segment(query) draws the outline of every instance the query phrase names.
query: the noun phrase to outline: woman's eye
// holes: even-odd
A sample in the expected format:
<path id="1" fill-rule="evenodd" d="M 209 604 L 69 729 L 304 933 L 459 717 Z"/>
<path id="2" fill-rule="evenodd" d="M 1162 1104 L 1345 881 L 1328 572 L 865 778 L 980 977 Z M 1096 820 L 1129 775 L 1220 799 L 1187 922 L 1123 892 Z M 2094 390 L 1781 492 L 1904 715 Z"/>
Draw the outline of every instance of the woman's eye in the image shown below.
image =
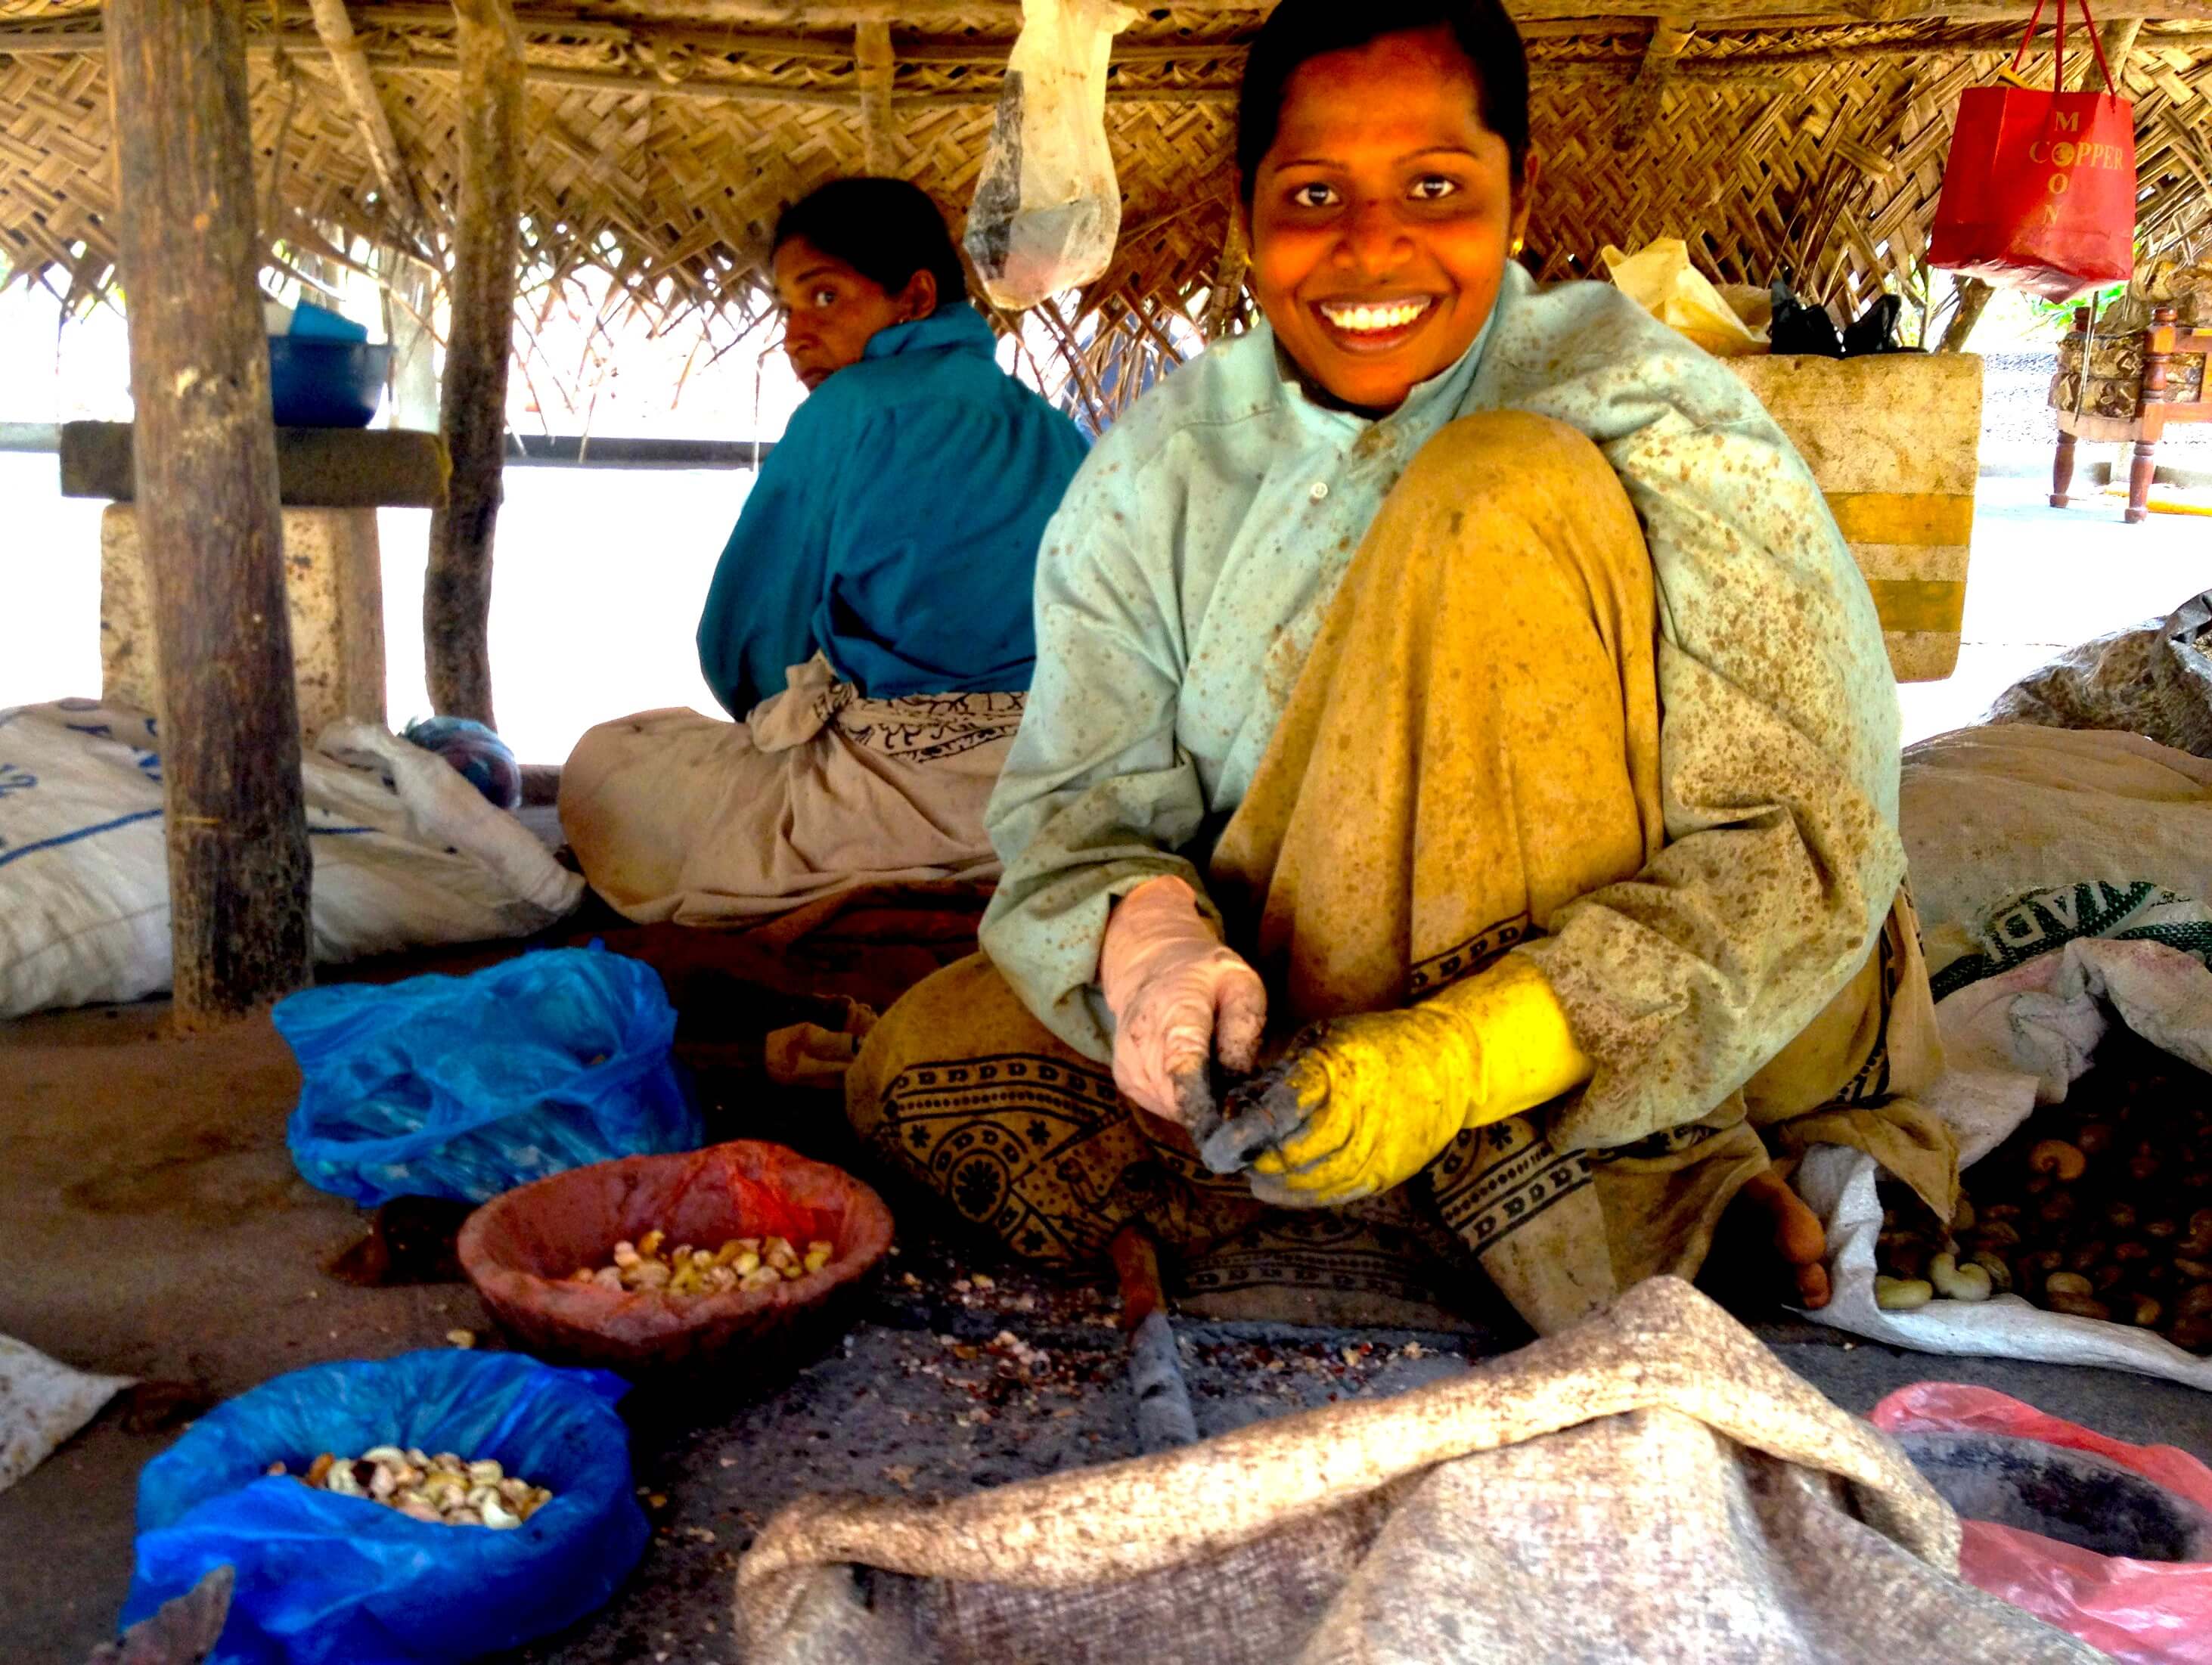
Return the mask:
<path id="1" fill-rule="evenodd" d="M 1443 176 L 1425 176 L 1413 182 L 1409 193 L 1415 200 L 1426 201 L 1439 200 L 1456 193 L 1459 188 L 1456 182 Z"/>
<path id="2" fill-rule="evenodd" d="M 812 304 L 818 308 L 827 308 L 834 305 L 837 298 L 837 292 L 832 288 L 823 287 L 814 291 L 811 297 Z"/>
<path id="3" fill-rule="evenodd" d="M 1290 200 L 1296 206 L 1305 208 L 1322 208 L 1334 205 L 1337 199 L 1334 188 L 1325 183 L 1315 181 L 1294 188 L 1290 194 Z"/>

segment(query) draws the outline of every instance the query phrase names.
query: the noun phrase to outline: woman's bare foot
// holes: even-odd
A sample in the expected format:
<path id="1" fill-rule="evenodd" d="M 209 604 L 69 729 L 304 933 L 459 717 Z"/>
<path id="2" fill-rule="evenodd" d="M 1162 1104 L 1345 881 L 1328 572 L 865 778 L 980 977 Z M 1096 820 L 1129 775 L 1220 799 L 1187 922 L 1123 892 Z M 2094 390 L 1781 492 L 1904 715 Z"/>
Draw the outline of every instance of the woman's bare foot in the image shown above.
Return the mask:
<path id="1" fill-rule="evenodd" d="M 1768 1170 L 1745 1182 L 1731 1206 L 1758 1214 L 1759 1230 L 1752 1235 L 1769 1241 L 1790 1269 L 1799 1305 L 1808 1309 L 1824 1308 L 1831 1297 L 1831 1285 L 1824 1266 L 1825 1233 L 1820 1220 L 1780 1176 Z"/>

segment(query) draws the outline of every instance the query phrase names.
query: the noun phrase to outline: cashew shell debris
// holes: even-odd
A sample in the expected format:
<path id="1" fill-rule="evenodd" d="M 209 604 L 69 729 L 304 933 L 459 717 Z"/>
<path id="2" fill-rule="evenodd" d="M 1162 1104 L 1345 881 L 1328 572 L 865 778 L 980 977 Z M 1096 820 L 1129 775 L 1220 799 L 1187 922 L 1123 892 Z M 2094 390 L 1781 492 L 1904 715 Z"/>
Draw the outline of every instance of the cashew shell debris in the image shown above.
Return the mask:
<path id="1" fill-rule="evenodd" d="M 1971 1191 L 1947 1221 L 1895 1181 L 1881 1185 L 1884 1218 L 1875 1246 L 1877 1303 L 1888 1310 L 1913 1310 L 1926 1298 L 1977 1301 L 2012 1292 L 2048 1310 L 2114 1322 L 2158 1333 L 2185 1350 L 2212 1354 L 2212 1082 L 2203 1073 L 2117 1026 L 2100 1044 L 2094 1068 L 2074 1084 L 2065 1103 L 2042 1108 L 1965 1176 Z"/>
<path id="2" fill-rule="evenodd" d="M 425 1523 L 509 1529 L 521 1525 L 554 1497 L 551 1492 L 507 1474 L 496 1460 L 468 1461 L 453 1453 L 428 1454 L 418 1449 L 381 1446 L 366 1451 L 358 1458 L 341 1458 L 327 1452 L 319 1454 L 297 1479 L 316 1489 L 376 1502 Z M 281 1460 L 268 1466 L 267 1474 L 282 1477 L 291 1471 Z"/>

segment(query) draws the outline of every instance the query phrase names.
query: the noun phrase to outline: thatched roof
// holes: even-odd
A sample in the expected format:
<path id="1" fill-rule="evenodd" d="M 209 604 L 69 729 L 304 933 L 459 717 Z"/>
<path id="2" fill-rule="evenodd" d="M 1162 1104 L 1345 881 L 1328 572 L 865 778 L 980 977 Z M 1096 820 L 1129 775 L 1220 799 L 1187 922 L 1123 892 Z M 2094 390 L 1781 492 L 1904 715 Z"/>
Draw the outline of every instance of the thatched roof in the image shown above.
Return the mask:
<path id="1" fill-rule="evenodd" d="M 1600 248 L 1679 234 L 1715 276 L 1762 284 L 1787 266 L 1809 293 L 1855 304 L 1881 286 L 1912 289 L 1960 89 L 1995 75 L 2017 41 L 2027 9 L 2010 1 L 1924 16 L 1912 0 L 1866 0 L 1824 14 L 1789 0 L 1715 0 L 1701 13 L 1588 15 L 1602 0 L 1510 0 L 1530 41 L 1535 142 L 1546 158 L 1530 250 L 1548 276 L 1594 270 Z M 823 179 L 863 170 L 863 72 L 856 67 L 856 26 L 890 19 L 893 162 L 957 214 L 969 198 L 1019 11 L 1012 0 L 901 0 L 895 9 L 846 0 L 516 0 L 529 65 L 526 258 L 543 270 L 604 267 L 653 313 L 754 306 L 762 243 L 778 206 Z M 249 0 L 251 76 L 264 178 L 276 176 L 280 234 L 304 250 L 337 232 L 435 252 L 453 204 L 458 80 L 451 5 L 438 0 Z M 1122 245 L 1081 309 L 1140 338 L 1175 312 L 1200 311 L 1224 263 L 1233 88 L 1264 3 L 1189 0 L 1152 11 L 1116 41 L 1108 118 L 1126 198 Z M 25 270 L 97 290 L 112 271 L 116 204 L 100 9 L 87 0 L 0 0 L 0 256 Z M 2118 0 L 2118 11 L 2148 12 L 2124 72 L 2140 124 L 2143 238 L 2154 247 L 2212 241 L 2212 4 L 2201 0 Z M 331 14 L 355 30 L 353 49 L 332 51 Z"/>

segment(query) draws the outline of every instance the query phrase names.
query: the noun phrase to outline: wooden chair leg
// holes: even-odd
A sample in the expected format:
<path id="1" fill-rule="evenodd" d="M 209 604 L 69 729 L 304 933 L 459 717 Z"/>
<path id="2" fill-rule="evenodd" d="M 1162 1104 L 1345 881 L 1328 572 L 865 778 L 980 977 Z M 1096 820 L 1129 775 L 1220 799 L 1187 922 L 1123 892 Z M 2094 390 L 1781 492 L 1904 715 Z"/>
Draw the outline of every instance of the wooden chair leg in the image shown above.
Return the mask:
<path id="1" fill-rule="evenodd" d="M 2049 497 L 2050 507 L 2064 509 L 2069 504 L 2070 487 L 2075 470 L 2077 440 L 2075 434 L 2062 431 L 2058 435 L 2053 468 L 2052 489 Z"/>
<path id="2" fill-rule="evenodd" d="M 2128 504 L 2124 518 L 2126 524 L 2138 524 L 2147 520 L 2148 496 L 2154 478 L 2156 442 L 2149 441 L 2136 441 L 2134 445 L 2130 476 Z"/>

